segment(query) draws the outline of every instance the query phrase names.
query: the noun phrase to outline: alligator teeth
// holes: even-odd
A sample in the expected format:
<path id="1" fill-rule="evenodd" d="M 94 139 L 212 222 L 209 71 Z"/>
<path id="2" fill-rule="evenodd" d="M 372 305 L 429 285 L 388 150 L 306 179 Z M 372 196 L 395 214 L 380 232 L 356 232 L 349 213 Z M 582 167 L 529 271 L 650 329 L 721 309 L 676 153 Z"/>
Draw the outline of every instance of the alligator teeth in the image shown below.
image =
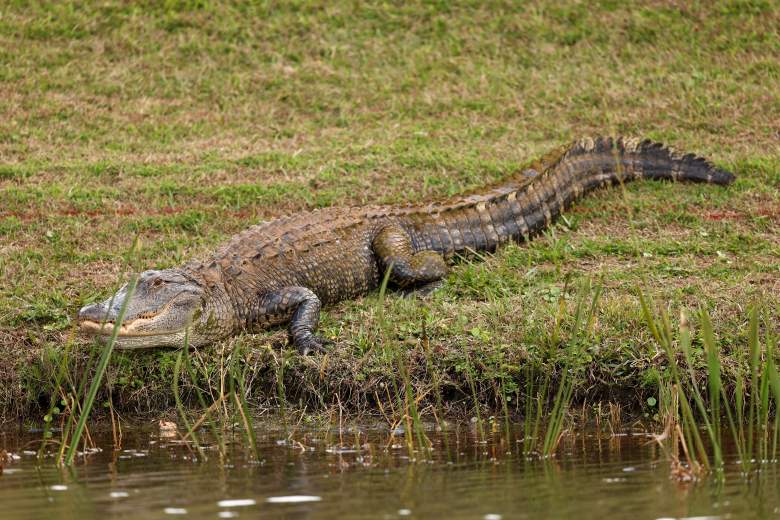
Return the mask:
<path id="1" fill-rule="evenodd" d="M 82 331 L 102 335 L 112 335 L 115 327 L 115 322 L 111 321 L 99 322 L 84 319 L 80 321 L 79 324 Z M 118 336 L 144 335 L 145 334 L 135 332 L 138 325 L 152 320 L 154 315 L 151 317 L 139 317 L 123 324 L 119 327 Z"/>
<path id="2" fill-rule="evenodd" d="M 109 335 L 113 333 L 114 326 L 114 322 L 108 321 L 101 323 L 90 320 L 83 320 L 79 322 L 80 328 L 84 331 L 94 333 L 94 334 Z M 128 333 L 128 326 L 123 324 L 119 329 L 119 335 L 124 335 Z"/>

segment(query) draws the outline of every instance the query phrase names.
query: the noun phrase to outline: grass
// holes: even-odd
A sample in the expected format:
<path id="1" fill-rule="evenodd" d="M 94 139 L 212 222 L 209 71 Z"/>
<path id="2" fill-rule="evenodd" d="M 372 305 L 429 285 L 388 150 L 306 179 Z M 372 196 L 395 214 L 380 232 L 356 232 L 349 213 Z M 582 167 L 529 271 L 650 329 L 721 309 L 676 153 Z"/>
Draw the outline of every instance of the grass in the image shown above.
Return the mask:
<path id="1" fill-rule="evenodd" d="M 78 415 L 72 412 L 68 418 L 68 427 L 64 430 L 62 447 L 67 449 L 62 460 L 65 465 L 72 465 L 75 457 L 96 399 L 98 392 L 102 385 L 103 378 L 110 360 L 127 307 L 136 287 L 137 279 L 134 275 L 128 285 L 127 292 L 128 296 L 122 304 L 110 337 L 107 343 L 101 350 L 101 354 L 96 367 L 95 372 L 83 402 L 78 409 Z M 84 376 L 81 381 L 87 381 Z"/>
<path id="2" fill-rule="evenodd" d="M 581 403 L 617 402 L 639 415 L 657 416 L 659 407 L 647 404 L 665 377 L 635 287 L 672 308 L 705 308 L 724 355 L 721 378 L 732 389 L 746 363 L 745 301 L 764 300 L 767 323 L 778 323 L 780 283 L 779 207 L 780 137 L 780 12 L 772 2 L 735 0 L 690 5 L 674 2 L 420 3 L 355 7 L 349 3 L 240 5 L 203 2 L 2 5 L 0 14 L 0 206 L 0 408 L 3 418 L 36 421 L 61 401 L 58 386 L 79 380 L 92 347 L 73 335 L 73 317 L 80 306 L 111 294 L 122 272 L 172 266 L 207 253 L 232 234 L 259 220 L 319 206 L 406 202 L 454 194 L 503 177 L 534 156 L 585 133 L 624 133 L 650 137 L 709 157 L 739 175 L 731 189 L 647 183 L 595 194 L 575 207 L 554 228 L 527 246 L 511 246 L 483 260 L 458 262 L 441 292 L 428 301 L 373 295 L 326 310 L 321 328 L 337 345 L 327 357 L 301 358 L 282 352 L 284 332 L 249 335 L 201 351 L 190 359 L 204 377 L 219 374 L 222 354 L 238 347 L 245 355 L 248 404 L 254 409 L 320 410 L 338 404 L 356 413 L 395 408 L 397 396 L 417 413 L 446 414 L 483 408 L 523 412 L 524 366 L 536 366 L 557 385 L 567 366 L 584 367 L 572 386 L 572 400 Z M 158 414 L 176 408 L 171 383 L 179 354 L 169 351 L 113 354 L 98 402 L 110 393 L 113 406 L 124 414 Z M 549 331 L 559 325 L 562 339 L 574 331 L 578 285 L 596 279 L 602 290 L 589 334 L 574 348 L 551 348 Z M 181 389 L 184 407 L 203 408 L 191 385 Z M 141 250 L 127 255 L 137 235 Z"/>
<path id="3" fill-rule="evenodd" d="M 722 369 L 725 357 L 714 334 L 710 317 L 706 310 L 700 310 L 697 315 L 701 330 L 698 335 L 704 360 L 697 360 L 694 348 L 694 335 L 687 310 L 681 310 L 678 335 L 673 333 L 668 314 L 663 307 L 657 314 L 653 304 L 640 292 L 641 304 L 647 324 L 666 357 L 667 370 L 660 384 L 666 430 L 656 438 L 669 454 L 673 467 L 672 474 L 682 480 L 695 480 L 712 471 L 722 479 L 724 466 L 724 442 L 731 446 L 744 475 L 748 475 L 761 465 L 777 461 L 778 416 L 775 412 L 780 401 L 780 379 L 776 365 L 776 335 L 766 318 L 763 306 L 755 302 L 748 311 L 747 336 L 747 355 L 744 363 L 737 370 L 732 389 L 726 386 L 722 377 Z M 701 379 L 696 371 L 696 365 L 704 362 L 707 370 Z M 725 419 L 728 427 L 725 432 L 721 424 Z M 749 381 L 747 395 L 745 380 Z"/>

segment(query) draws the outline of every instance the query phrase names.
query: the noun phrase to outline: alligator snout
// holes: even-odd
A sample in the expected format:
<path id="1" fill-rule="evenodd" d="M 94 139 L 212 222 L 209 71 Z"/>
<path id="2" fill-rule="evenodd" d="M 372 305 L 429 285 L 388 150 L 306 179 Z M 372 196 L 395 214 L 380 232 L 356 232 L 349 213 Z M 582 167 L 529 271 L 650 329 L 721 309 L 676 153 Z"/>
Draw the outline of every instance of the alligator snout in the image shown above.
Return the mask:
<path id="1" fill-rule="evenodd" d="M 101 323 L 105 321 L 112 321 L 113 318 L 109 312 L 107 306 L 102 303 L 92 303 L 81 308 L 78 314 L 78 322 L 82 323 L 86 321 Z"/>
<path id="2" fill-rule="evenodd" d="M 109 306 L 104 303 L 95 303 L 87 305 L 81 308 L 78 314 L 78 324 L 83 333 L 98 334 L 109 334 L 113 327 L 114 315 L 110 311 Z"/>

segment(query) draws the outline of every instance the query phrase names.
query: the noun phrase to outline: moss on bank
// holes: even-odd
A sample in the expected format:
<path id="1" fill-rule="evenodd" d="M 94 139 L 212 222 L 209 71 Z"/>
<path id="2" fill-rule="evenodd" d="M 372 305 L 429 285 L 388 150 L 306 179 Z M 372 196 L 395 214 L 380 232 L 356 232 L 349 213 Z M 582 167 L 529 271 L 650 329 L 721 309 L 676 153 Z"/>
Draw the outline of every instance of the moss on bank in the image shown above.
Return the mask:
<path id="1" fill-rule="evenodd" d="M 259 220 L 321 205 L 411 201 L 456 193 L 501 177 L 535 155 L 584 133 L 625 133 L 651 137 L 707 156 L 739 176 L 730 189 L 648 183 L 596 194 L 572 210 L 556 227 L 529 245 L 510 247 L 483 261 L 462 261 L 433 300 L 369 297 L 327 310 L 322 327 L 337 344 L 327 357 L 299 358 L 283 348 L 283 332 L 245 337 L 197 352 L 205 370 L 218 375 L 220 355 L 237 343 L 252 352 L 250 381 L 256 406 L 276 406 L 281 359 L 286 400 L 309 409 L 341 403 L 354 412 L 372 410 L 399 385 L 398 358 L 404 361 L 419 393 L 430 398 L 437 384 L 446 406 L 465 408 L 473 401 L 467 375 L 472 373 L 480 402 L 496 405 L 496 380 L 522 386 L 522 368 L 530 363 L 554 373 L 564 367 L 568 349 L 548 347 L 561 295 L 571 321 L 572 288 L 586 277 L 604 286 L 593 331 L 579 351 L 577 396 L 582 401 L 616 400 L 644 411 L 664 363 L 641 320 L 636 291 L 640 286 L 673 311 L 681 306 L 708 308 L 735 370 L 741 359 L 747 303 L 761 300 L 777 324 L 780 277 L 779 199 L 780 13 L 770 2 L 744 1 L 685 7 L 660 2 L 651 4 L 505 3 L 354 7 L 350 4 L 259 6 L 202 3 L 136 7 L 121 4 L 3 7 L 0 19 L 0 91 L 6 101 L 0 108 L 0 401 L 4 419 L 40 416 L 52 393 L 52 381 L 68 344 L 70 369 L 78 376 L 91 347 L 72 335 L 72 317 L 82 304 L 106 296 L 129 270 L 174 265 L 207 252 L 226 237 Z M 125 413 L 156 413 L 172 407 L 170 384 L 175 353 L 155 351 L 117 354 L 109 370 L 114 404 Z M 136 235 L 143 244 L 132 260 L 125 256 Z"/>

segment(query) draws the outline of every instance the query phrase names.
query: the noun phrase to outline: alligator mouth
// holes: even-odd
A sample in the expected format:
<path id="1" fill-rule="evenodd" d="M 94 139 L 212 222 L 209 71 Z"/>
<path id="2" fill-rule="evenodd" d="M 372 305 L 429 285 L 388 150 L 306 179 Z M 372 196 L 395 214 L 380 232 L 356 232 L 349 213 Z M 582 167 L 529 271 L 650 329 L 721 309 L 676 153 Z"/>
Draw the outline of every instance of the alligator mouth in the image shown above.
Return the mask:
<path id="1" fill-rule="evenodd" d="M 141 332 L 134 330 L 140 323 L 153 321 L 148 319 L 137 319 L 119 326 L 118 337 L 143 337 L 167 335 L 175 333 L 175 331 L 157 332 Z M 98 322 L 86 319 L 79 322 L 82 331 L 96 335 L 105 336 L 109 336 L 113 334 L 115 326 L 113 321 Z"/>
<path id="2" fill-rule="evenodd" d="M 146 312 L 142 313 L 134 319 L 126 320 L 119 326 L 118 337 L 141 337 L 160 336 L 174 334 L 179 331 L 147 331 L 137 330 L 142 326 L 153 322 L 160 315 L 167 311 L 171 306 L 176 297 L 159 310 Z M 112 336 L 116 324 L 115 320 L 107 320 L 99 321 L 87 318 L 81 318 L 79 321 L 79 327 L 83 332 L 101 336 Z"/>

